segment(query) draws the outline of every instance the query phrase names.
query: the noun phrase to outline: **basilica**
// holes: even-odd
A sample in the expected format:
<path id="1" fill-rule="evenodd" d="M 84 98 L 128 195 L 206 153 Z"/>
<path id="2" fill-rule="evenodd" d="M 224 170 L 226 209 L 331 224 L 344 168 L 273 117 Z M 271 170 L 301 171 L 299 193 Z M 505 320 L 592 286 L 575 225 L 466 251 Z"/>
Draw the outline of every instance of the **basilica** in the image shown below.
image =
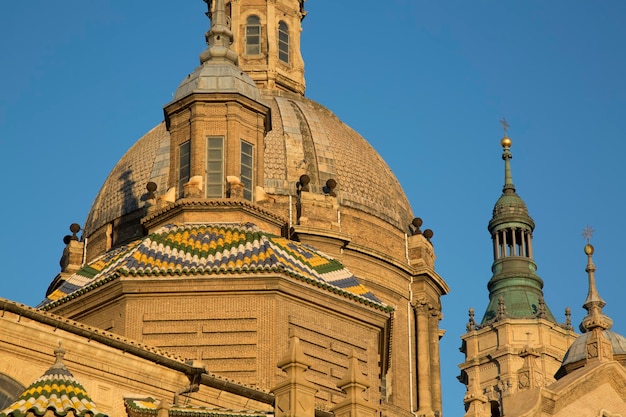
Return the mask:
<path id="1" fill-rule="evenodd" d="M 451 289 L 436 270 L 432 231 L 414 214 L 403 189 L 386 163 L 367 141 L 324 106 L 305 97 L 304 62 L 300 50 L 301 23 L 306 14 L 303 0 L 205 0 L 209 21 L 205 51 L 199 51 L 199 66 L 184 76 L 170 101 L 163 104 L 163 121 L 139 138 L 111 170 L 82 224 L 72 224 L 64 241 L 60 272 L 51 281 L 40 304 L 30 307 L 0 298 L 0 417 L 123 417 L 443 417 L 440 359 L 442 299 Z M 465 417 L 569 416 L 626 417 L 626 338 L 611 331 L 612 320 L 602 312 L 605 304 L 597 290 L 591 241 L 584 248 L 589 291 L 583 307 L 588 312 L 579 328 L 569 320 L 557 322 L 544 295 L 533 256 L 534 221 L 513 183 L 512 144 L 505 125 L 502 151 L 504 184 L 488 226 L 493 242 L 493 265 L 483 311 L 470 310 L 467 331 L 459 342 L 465 359 L 459 366 L 459 381 L 466 386 Z"/>

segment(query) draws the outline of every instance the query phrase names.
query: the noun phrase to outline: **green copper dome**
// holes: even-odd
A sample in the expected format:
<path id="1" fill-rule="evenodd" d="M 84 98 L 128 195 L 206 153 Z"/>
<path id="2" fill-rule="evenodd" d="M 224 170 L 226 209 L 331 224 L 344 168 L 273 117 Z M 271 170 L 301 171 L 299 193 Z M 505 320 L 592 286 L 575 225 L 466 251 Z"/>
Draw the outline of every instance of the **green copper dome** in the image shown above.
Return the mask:
<path id="1" fill-rule="evenodd" d="M 494 207 L 490 226 L 505 221 L 515 220 L 520 221 L 520 220 L 534 228 L 534 223 L 528 212 L 527 206 L 521 198 L 514 192 L 508 194 L 505 192 L 497 201 Z"/>

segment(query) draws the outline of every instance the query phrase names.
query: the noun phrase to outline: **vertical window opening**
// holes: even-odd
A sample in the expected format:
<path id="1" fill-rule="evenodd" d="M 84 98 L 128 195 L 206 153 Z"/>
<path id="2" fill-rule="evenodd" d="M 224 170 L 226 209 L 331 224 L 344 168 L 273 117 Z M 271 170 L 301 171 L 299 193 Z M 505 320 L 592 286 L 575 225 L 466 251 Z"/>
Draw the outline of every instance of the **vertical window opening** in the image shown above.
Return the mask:
<path id="1" fill-rule="evenodd" d="M 190 177 L 190 141 L 187 141 L 179 145 L 179 154 L 178 179 L 177 190 L 178 198 L 182 198 L 184 195 L 184 185 L 189 181 Z"/>
<path id="2" fill-rule="evenodd" d="M 278 51 L 279 59 L 285 63 L 289 63 L 289 33 L 287 24 L 282 21 L 279 23 L 278 44 Z"/>
<path id="3" fill-rule="evenodd" d="M 490 401 L 490 405 L 491 417 L 501 417 L 500 408 L 498 402 L 494 401 Z"/>
<path id="4" fill-rule="evenodd" d="M 245 34 L 245 51 L 246 55 L 256 55 L 261 54 L 260 42 L 261 38 L 261 31 L 260 20 L 258 16 L 253 15 L 248 17 L 246 21 Z"/>
<path id="5" fill-rule="evenodd" d="M 207 137 L 207 152 L 206 175 L 206 198 L 223 198 L 224 182 L 224 178 L 223 137 Z"/>
<path id="6" fill-rule="evenodd" d="M 241 181 L 244 186 L 244 190 L 243 194 L 244 198 L 251 201 L 252 199 L 254 165 L 253 150 L 253 145 L 247 142 L 242 140 L 241 143 Z"/>

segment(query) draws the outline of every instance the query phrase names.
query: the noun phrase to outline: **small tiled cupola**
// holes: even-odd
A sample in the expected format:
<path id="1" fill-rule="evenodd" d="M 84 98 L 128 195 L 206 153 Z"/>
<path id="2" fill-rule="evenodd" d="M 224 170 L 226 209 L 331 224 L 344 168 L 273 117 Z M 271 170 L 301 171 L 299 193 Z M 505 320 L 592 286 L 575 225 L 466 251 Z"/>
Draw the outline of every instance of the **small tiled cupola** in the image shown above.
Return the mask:
<path id="1" fill-rule="evenodd" d="M 54 351 L 56 358 L 55 363 L 39 378 L 32 383 L 18 398 L 14 403 L 0 412 L 0 417 L 33 417 L 37 416 L 56 417 L 108 417 L 108 415 L 99 411 L 96 405 L 91 399 L 85 389 L 71 373 L 63 362 L 65 351 L 59 342 L 59 347 Z"/>

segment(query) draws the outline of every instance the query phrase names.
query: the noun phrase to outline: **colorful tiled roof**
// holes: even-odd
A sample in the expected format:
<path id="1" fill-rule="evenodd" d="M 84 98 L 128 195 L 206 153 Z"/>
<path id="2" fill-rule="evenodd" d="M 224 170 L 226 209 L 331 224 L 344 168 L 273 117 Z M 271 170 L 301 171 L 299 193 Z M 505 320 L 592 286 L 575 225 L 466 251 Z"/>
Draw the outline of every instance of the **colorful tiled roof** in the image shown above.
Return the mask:
<path id="1" fill-rule="evenodd" d="M 346 268 L 338 261 L 306 245 L 260 231 L 256 226 L 249 224 L 186 224 L 182 225 L 166 225 L 143 239 L 109 252 L 98 260 L 84 267 L 66 279 L 60 281 L 49 291 L 46 298 L 38 307 L 48 308 L 91 289 L 119 276 L 156 276 L 246 273 L 284 273 L 311 284 L 373 306 L 380 309 L 389 309 L 373 294 Z"/>
<path id="2" fill-rule="evenodd" d="M 88 414 L 92 417 L 107 417 L 107 415 L 97 410 L 96 404 L 92 401 L 84 388 L 69 371 L 63 363 L 63 356 L 65 352 L 59 344 L 59 348 L 55 350 L 56 361 L 44 374 L 30 385 L 13 404 L 0 412 L 0 417 L 22 417 L 31 413 L 38 416 L 43 416 L 47 411 L 52 411 L 55 416 L 64 417 L 70 412 L 77 417 L 84 417 Z"/>
<path id="3" fill-rule="evenodd" d="M 184 417 L 264 417 L 273 416 L 273 412 L 244 410 L 235 410 L 220 408 L 213 408 L 197 406 L 186 406 L 172 405 L 167 408 L 169 416 L 173 417 L 177 416 Z M 152 398 L 139 399 L 125 398 L 125 406 L 129 417 L 147 417 L 156 416 L 159 408 L 159 402 Z"/>

